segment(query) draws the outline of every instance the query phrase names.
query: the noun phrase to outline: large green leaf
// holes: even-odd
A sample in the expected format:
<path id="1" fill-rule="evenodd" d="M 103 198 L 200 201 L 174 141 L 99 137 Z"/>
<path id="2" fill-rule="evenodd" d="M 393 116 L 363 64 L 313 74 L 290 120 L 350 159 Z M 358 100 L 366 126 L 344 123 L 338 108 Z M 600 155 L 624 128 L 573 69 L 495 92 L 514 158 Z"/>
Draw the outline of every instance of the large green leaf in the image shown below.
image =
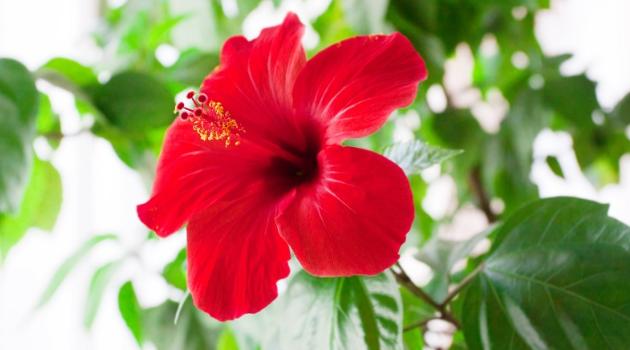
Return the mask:
<path id="1" fill-rule="evenodd" d="M 419 140 L 397 143 L 385 149 L 384 155 L 397 164 L 409 175 L 417 173 L 433 165 L 438 164 L 462 152 L 461 150 L 452 150 L 429 145 Z"/>
<path id="2" fill-rule="evenodd" d="M 117 236 L 111 234 L 95 235 L 85 242 L 71 255 L 62 263 L 53 275 L 47 287 L 40 298 L 37 307 L 40 307 L 46 304 L 53 296 L 63 281 L 68 275 L 91 251 L 95 246 L 104 241 L 117 239 Z"/>
<path id="3" fill-rule="evenodd" d="M 114 76 L 96 92 L 95 101 L 97 106 L 103 113 L 109 122 L 123 131 L 139 133 L 151 129 L 168 125 L 174 120 L 173 109 L 174 97 L 163 83 L 150 75 L 137 72 L 124 72 Z"/>
<path id="4" fill-rule="evenodd" d="M 38 97 L 34 82 L 28 70 L 19 62 L 9 59 L 0 59 L 0 206 L 0 213 L 5 212 L 15 213 L 19 208 L 19 204 L 23 195 L 31 167 L 32 153 L 31 145 L 34 137 L 35 127 L 35 118 L 38 105 Z"/>
<path id="5" fill-rule="evenodd" d="M 143 339 L 142 316 L 142 310 L 138 301 L 135 290 L 131 281 L 127 281 L 120 289 L 118 295 L 118 304 L 121 315 L 125 323 L 139 345 L 142 346 Z"/>
<path id="6" fill-rule="evenodd" d="M 282 319 L 276 334 L 266 348 L 282 350 L 287 349 L 363 349 L 401 349 L 402 307 L 398 286 L 390 274 L 386 273 L 372 277 L 328 278 L 317 278 L 301 271 L 291 281 L 287 291 L 278 307 L 279 315 Z"/>
<path id="7" fill-rule="evenodd" d="M 60 175 L 56 170 L 49 162 L 45 162 L 35 158 L 33 170 L 18 214 L 15 216 L 0 214 L 0 261 L 12 246 L 19 241 L 30 227 L 36 227 L 45 230 L 51 230 L 55 223 L 61 207 L 62 193 L 62 185 Z"/>
<path id="8" fill-rule="evenodd" d="M 607 215 L 607 206 L 576 198 L 553 198 L 534 202 L 514 213 L 498 231 L 495 246 L 481 272 L 466 292 L 462 311 L 466 342 L 474 349 L 625 349 L 630 342 L 630 234 L 630 228 Z"/>

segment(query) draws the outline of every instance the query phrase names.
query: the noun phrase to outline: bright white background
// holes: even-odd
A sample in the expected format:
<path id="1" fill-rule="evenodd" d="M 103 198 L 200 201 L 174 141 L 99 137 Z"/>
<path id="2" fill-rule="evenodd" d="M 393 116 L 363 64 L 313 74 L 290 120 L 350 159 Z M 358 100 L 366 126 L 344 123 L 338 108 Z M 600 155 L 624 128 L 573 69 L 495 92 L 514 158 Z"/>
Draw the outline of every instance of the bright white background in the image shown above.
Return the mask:
<path id="1" fill-rule="evenodd" d="M 146 231 L 135 216 L 135 205 L 146 200 L 148 193 L 140 178 L 117 159 L 108 143 L 89 135 L 65 139 L 51 160 L 62 175 L 64 190 L 62 211 L 53 233 L 31 231 L 11 252 L 4 266 L 0 268 L 0 349 L 132 349 L 136 346 L 118 314 L 116 299 L 117 286 L 126 278 L 133 278 L 144 306 L 157 304 L 167 297 L 176 297 L 155 275 L 166 261 L 172 258 L 184 241 L 183 234 L 158 242 L 141 252 L 146 265 L 128 264 L 107 292 L 92 332 L 88 333 L 82 328 L 82 316 L 86 287 L 94 268 L 123 254 L 145 238 Z M 555 0 L 552 10 L 539 14 L 537 32 L 546 52 L 551 54 L 574 53 L 575 57 L 564 68 L 567 73 L 585 72 L 598 83 L 598 96 L 605 107 L 611 107 L 630 90 L 630 2 L 626 0 Z M 97 23 L 98 0 L 0 0 L 0 56 L 15 57 L 34 69 L 52 57 L 67 56 L 89 64 L 98 59 L 98 51 L 90 42 L 89 34 Z M 556 178 L 541 160 L 536 162 L 531 176 L 544 196 L 564 194 L 589 198 L 612 203 L 611 214 L 630 224 L 630 156 L 625 156 L 621 184 L 608 186 L 600 191 L 593 188 L 579 171 L 567 135 L 543 132 L 536 143 L 535 152 L 539 160 L 548 154 L 557 154 L 567 179 Z M 48 306 L 33 314 L 32 309 L 56 267 L 84 240 L 96 233 L 115 233 L 121 237 L 122 246 L 105 245 L 70 275 Z M 453 184 L 449 177 L 439 175 L 439 169 L 435 169 L 430 177 L 434 179 L 425 202 L 428 212 L 438 217 L 443 216 L 452 206 Z M 71 133 L 81 127 L 78 117 L 72 108 L 72 96 L 43 85 L 54 99 L 54 108 L 62 114 L 65 132 Z M 277 22 L 283 17 L 282 11 L 273 11 L 269 1 L 263 4 L 245 23 L 244 33 L 252 36 L 265 24 Z M 288 1 L 282 9 L 292 8 L 304 19 L 311 19 L 324 9 L 328 1 Z M 479 221 L 479 213 L 473 212 L 454 224 L 453 231 L 470 229 L 470 223 Z M 422 280 L 422 268 L 418 267 L 415 275 Z M 315 36 L 309 35 L 308 41 L 317 40 Z M 40 155 L 50 156 L 45 150 Z M 466 70 L 465 61 L 460 68 Z"/>

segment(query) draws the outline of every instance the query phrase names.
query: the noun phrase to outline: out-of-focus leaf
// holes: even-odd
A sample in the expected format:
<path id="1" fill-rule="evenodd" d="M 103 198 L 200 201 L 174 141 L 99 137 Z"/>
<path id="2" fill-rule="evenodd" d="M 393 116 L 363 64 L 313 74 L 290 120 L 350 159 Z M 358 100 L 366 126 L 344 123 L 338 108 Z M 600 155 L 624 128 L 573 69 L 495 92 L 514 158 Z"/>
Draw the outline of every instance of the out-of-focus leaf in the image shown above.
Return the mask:
<path id="1" fill-rule="evenodd" d="M 176 63 L 165 71 L 165 80 L 174 86 L 170 90 L 178 92 L 187 87 L 196 87 L 200 86 L 204 78 L 213 71 L 213 70 L 219 63 L 219 58 L 217 54 L 203 52 L 193 49 L 182 52 Z"/>
<path id="2" fill-rule="evenodd" d="M 408 327 L 415 326 L 418 322 L 422 322 L 434 316 L 435 312 L 432 306 L 427 304 L 415 295 L 414 295 L 405 288 L 400 289 L 402 299 L 403 309 L 403 323 L 404 327 Z M 408 330 L 403 333 L 403 340 L 405 348 L 409 350 L 422 349 L 424 343 L 423 334 L 423 330 L 421 326 L 417 326 L 417 329 Z"/>
<path id="3" fill-rule="evenodd" d="M 141 132 L 151 129 L 168 125 L 173 121 L 174 117 L 172 112 L 174 97 L 163 83 L 150 75 L 137 72 L 123 72 L 114 76 L 96 92 L 95 101 L 97 106 L 103 113 L 109 122 L 120 129 L 127 132 Z"/>
<path id="4" fill-rule="evenodd" d="M 37 122 L 36 129 L 38 134 L 42 135 L 49 136 L 48 140 L 53 147 L 58 147 L 61 135 L 61 126 L 59 116 L 53 109 L 48 95 L 42 94 L 40 96 L 40 106 L 37 118 Z"/>
<path id="5" fill-rule="evenodd" d="M 97 77 L 92 69 L 68 58 L 58 57 L 52 59 L 42 66 L 37 72 L 38 76 L 54 84 L 73 92 L 77 93 L 88 94 L 93 91 L 99 84 Z"/>
<path id="6" fill-rule="evenodd" d="M 92 237 L 86 241 L 71 255 L 60 265 L 53 275 L 41 297 L 40 297 L 36 307 L 39 308 L 46 304 L 53 296 L 61 284 L 72 270 L 88 255 L 95 246 L 104 241 L 118 239 L 114 234 L 104 234 L 102 235 L 97 235 Z"/>
<path id="7" fill-rule="evenodd" d="M 325 12 L 314 21 L 313 26 L 321 38 L 317 49 L 322 49 L 332 44 L 357 34 L 355 32 L 345 20 L 344 11 L 342 4 L 342 0 L 333 0 Z"/>
<path id="8" fill-rule="evenodd" d="M 32 165 L 32 143 L 35 131 L 35 121 L 38 105 L 38 96 L 33 79 L 27 69 L 19 62 L 9 59 L 0 59 L 0 206 L 0 213 L 6 212 L 15 214 L 22 198 Z"/>
<path id="9" fill-rule="evenodd" d="M 128 280 L 120 289 L 118 295 L 118 308 L 125 323 L 139 345 L 142 346 L 143 340 L 142 314 L 142 310 L 139 303 L 132 283 Z"/>
<path id="10" fill-rule="evenodd" d="M 219 323 L 194 308 L 191 302 L 186 303 L 181 313 L 178 323 L 175 325 L 173 322 L 178 305 L 177 303 L 171 301 L 167 301 L 161 305 L 144 310 L 143 315 L 143 321 L 145 340 L 151 342 L 159 350 L 178 350 L 182 349 L 191 350 L 211 350 L 216 349 L 217 342 L 222 327 Z"/>
<path id="11" fill-rule="evenodd" d="M 422 247 L 422 248 L 414 257 L 427 264 L 434 272 L 432 282 L 431 294 L 437 302 L 442 302 L 447 295 L 450 282 L 451 271 L 455 264 L 462 259 L 467 258 L 477 244 L 483 240 L 488 235 L 489 231 L 484 231 L 466 240 L 458 241 L 448 240 L 437 237 L 434 237 Z"/>
<path id="12" fill-rule="evenodd" d="M 282 319 L 269 344 L 262 347 L 281 350 L 301 348 L 316 349 L 400 349 L 402 345 L 402 308 L 398 286 L 390 274 L 386 273 L 372 277 L 328 278 L 316 278 L 301 271 L 291 281 L 289 287 L 281 302 L 279 315 Z M 285 320 L 292 320 L 288 324 Z"/>
<path id="13" fill-rule="evenodd" d="M 346 20 L 357 34 L 368 34 L 380 32 L 384 32 L 385 27 L 383 22 L 388 6 L 389 0 L 373 0 L 368 2 L 360 0 L 342 0 L 342 3 Z"/>
<path id="14" fill-rule="evenodd" d="M 219 339 L 217 343 L 217 350 L 239 350 L 238 344 L 236 339 L 233 333 L 228 327 L 224 328 L 219 337 Z"/>
<path id="15" fill-rule="evenodd" d="M 486 142 L 482 168 L 485 186 L 489 192 L 489 196 L 501 198 L 505 204 L 504 213 L 509 213 L 524 203 L 537 198 L 537 191 L 529 176 L 533 159 L 533 141 L 542 129 L 548 124 L 549 112 L 545 109 L 541 94 L 537 91 L 526 89 L 519 93 L 513 101 L 510 110 L 501 125 L 500 133 L 487 139 Z"/>
<path id="16" fill-rule="evenodd" d="M 0 59 L 0 94 L 5 96 L 16 105 L 19 112 L 19 117 L 22 124 L 26 125 L 32 123 L 38 108 L 38 94 L 32 77 L 29 71 L 20 62 L 10 59 Z"/>
<path id="17" fill-rule="evenodd" d="M 121 261 L 112 261 L 98 268 L 93 275 L 90 282 L 87 298 L 83 322 L 85 327 L 90 329 L 95 319 L 101 304 L 104 293 L 116 271 L 120 266 Z"/>
<path id="18" fill-rule="evenodd" d="M 167 282 L 173 286 L 177 288 L 185 291 L 187 287 L 186 282 L 186 273 L 185 269 L 186 257 L 186 250 L 184 247 L 178 254 L 175 259 L 167 264 L 164 268 L 162 274 Z"/>
<path id="19" fill-rule="evenodd" d="M 546 157 L 545 161 L 554 174 L 555 174 L 560 177 L 564 177 L 563 171 L 557 158 L 553 156 L 550 156 Z"/>
<path id="20" fill-rule="evenodd" d="M 55 223 L 61 207 L 62 195 L 62 185 L 60 176 L 56 169 L 49 163 L 35 158 L 33 170 L 31 174 L 19 212 L 16 216 L 0 214 L 0 262 L 12 246 L 19 241 L 30 227 L 35 227 L 45 230 L 51 230 Z"/>
<path id="21" fill-rule="evenodd" d="M 630 228 L 618 221 L 607 216 L 607 206 L 577 198 L 551 198 L 534 202 L 517 211 L 498 229 L 494 247 L 481 272 L 466 291 L 462 310 L 464 331 L 469 347 L 475 349 L 624 349 L 630 342 L 630 293 Z"/>
<path id="22" fill-rule="evenodd" d="M 630 124 L 630 94 L 628 94 L 619 102 L 618 102 L 611 114 L 612 117 L 619 121 L 626 126 Z"/>
<path id="23" fill-rule="evenodd" d="M 440 163 L 448 159 L 461 153 L 461 150 L 451 150 L 429 145 L 419 140 L 404 142 L 394 144 L 387 148 L 383 152 L 385 156 L 400 166 L 404 170 L 407 175 L 416 174 L 429 167 Z"/>
<path id="24" fill-rule="evenodd" d="M 546 104 L 555 110 L 566 119 L 579 128 L 590 128 L 594 126 L 592 115 L 599 107 L 595 90 L 595 83 L 590 80 L 584 75 L 579 75 L 575 76 L 567 77 L 560 76 L 556 78 L 546 79 L 543 91 L 545 96 L 545 100 Z"/>

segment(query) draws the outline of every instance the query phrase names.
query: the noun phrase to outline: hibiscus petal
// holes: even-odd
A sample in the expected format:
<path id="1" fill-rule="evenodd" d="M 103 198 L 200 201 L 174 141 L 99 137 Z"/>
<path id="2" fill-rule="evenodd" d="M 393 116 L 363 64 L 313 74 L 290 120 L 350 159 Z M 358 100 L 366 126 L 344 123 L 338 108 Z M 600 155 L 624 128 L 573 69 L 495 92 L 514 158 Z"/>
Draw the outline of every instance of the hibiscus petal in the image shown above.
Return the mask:
<path id="1" fill-rule="evenodd" d="M 327 134 L 328 143 L 338 143 L 348 138 L 354 138 L 369 135 L 381 127 L 393 110 L 406 106 L 413 102 L 416 95 L 418 83 L 426 78 L 427 72 L 423 61 L 411 44 L 402 34 L 395 33 L 390 35 L 375 35 L 354 37 L 329 47 L 309 60 L 296 81 L 293 93 L 295 105 L 299 115 L 305 115 L 320 119 L 328 127 Z"/>
<path id="2" fill-rule="evenodd" d="M 248 41 L 242 36 L 231 37 L 223 46 L 220 67 L 206 78 L 201 89 L 211 99 L 219 102 L 248 130 L 250 139 L 258 137 L 268 140 L 277 139 L 285 140 L 298 130 L 292 111 L 292 90 L 296 78 L 306 62 L 306 56 L 300 40 L 305 29 L 295 14 L 289 13 L 281 25 L 264 29 L 256 40 Z"/>
<path id="3" fill-rule="evenodd" d="M 312 274 L 322 276 L 372 275 L 379 273 L 396 262 L 399 256 L 398 252 L 412 223 L 414 214 L 411 190 L 407 178 L 399 167 L 382 156 L 373 152 L 356 148 L 330 145 L 320 153 L 318 159 L 321 169 L 320 179 L 309 185 L 305 185 L 297 189 L 294 197 L 277 219 L 281 234 L 289 244 L 303 267 Z"/>
<path id="4" fill-rule="evenodd" d="M 259 189 L 267 184 L 251 185 L 244 189 L 242 197 L 230 202 L 221 202 L 194 216 L 188 226 L 188 283 L 195 305 L 217 319 L 223 321 L 236 318 L 246 313 L 255 313 L 263 308 L 276 298 L 277 294 L 276 282 L 288 276 L 290 253 L 286 242 L 278 235 L 274 218 L 276 211 L 274 194 Z"/>
<path id="5" fill-rule="evenodd" d="M 270 158 L 245 141 L 241 146 L 226 148 L 222 142 L 212 142 L 202 141 L 189 122 L 177 119 L 167 132 L 158 166 L 151 199 L 137 208 L 140 220 L 160 236 L 164 237 L 179 229 L 195 212 L 202 210 L 218 200 L 238 191 L 240 184 L 250 181 L 260 175 Z"/>

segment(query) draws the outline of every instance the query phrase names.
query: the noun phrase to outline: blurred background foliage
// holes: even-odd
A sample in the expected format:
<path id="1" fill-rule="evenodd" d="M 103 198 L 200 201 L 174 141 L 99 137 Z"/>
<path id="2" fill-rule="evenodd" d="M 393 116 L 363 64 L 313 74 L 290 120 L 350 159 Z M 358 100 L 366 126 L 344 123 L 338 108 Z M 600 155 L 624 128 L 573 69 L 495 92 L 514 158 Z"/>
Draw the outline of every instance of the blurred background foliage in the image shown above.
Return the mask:
<path id="1" fill-rule="evenodd" d="M 397 114 L 375 135 L 349 143 L 384 153 L 401 164 L 410 177 L 416 203 L 416 220 L 405 246 L 417 248 L 417 259 L 426 263 L 435 273 L 426 290 L 438 301 L 446 298 L 449 286 L 458 282 L 477 265 L 478 258 L 470 259 L 466 268 L 452 275 L 453 264 L 470 255 L 472 247 L 491 232 L 484 232 L 467 241 L 453 242 L 438 238 L 438 230 L 452 220 L 451 215 L 437 220 L 423 210 L 422 202 L 428 187 L 420 172 L 437 163 L 454 178 L 457 190 L 457 209 L 472 206 L 482 211 L 489 225 L 504 218 L 540 194 L 530 178 L 534 140 L 543 129 L 562 130 L 571 135 L 580 167 L 596 188 L 619 180 L 619 159 L 630 150 L 630 142 L 624 131 L 630 123 L 630 94 L 611 110 L 601 107 L 596 97 L 595 84 L 583 74 L 564 76 L 559 69 L 568 56 L 548 57 L 542 51 L 533 29 L 536 12 L 549 6 L 549 0 L 375 0 L 332 0 L 324 12 L 309 23 L 320 38 L 308 51 L 309 57 L 330 44 L 354 35 L 398 31 L 406 35 L 426 60 L 430 77 L 421 86 L 415 103 Z M 62 202 L 60 176 L 48 160 L 36 157 L 32 149 L 35 138 L 44 139 L 54 151 L 64 137 L 59 116 L 52 110 L 49 97 L 36 89 L 35 81 L 42 80 L 73 93 L 85 130 L 110 142 L 118 157 L 129 167 L 141 173 L 150 186 L 166 127 L 172 122 L 174 101 L 185 89 L 198 87 L 204 78 L 218 63 L 220 46 L 227 37 L 241 33 L 244 19 L 260 4 L 255 0 L 235 0 L 230 7 L 220 0 L 166 1 L 130 0 L 115 8 L 102 5 L 102 22 L 92 37 L 102 51 L 102 60 L 90 66 L 59 56 L 31 72 L 12 59 L 0 59 L 0 259 L 5 257 L 31 226 L 51 230 Z M 185 249 L 163 268 L 163 278 L 181 297 L 147 309 L 139 303 L 132 282 L 123 283 L 118 294 L 121 317 L 140 346 L 150 343 L 159 349 L 295 349 L 306 342 L 314 349 L 333 344 L 333 348 L 397 348 L 403 328 L 431 317 L 433 310 L 406 290 L 400 290 L 390 273 L 368 278 L 318 280 L 300 271 L 292 278 L 286 294 L 263 313 L 228 324 L 219 324 L 195 309 L 186 293 L 185 260 Z M 88 289 L 84 326 L 91 327 L 104 291 L 124 260 L 134 258 L 132 252 L 95 270 Z M 89 239 L 59 267 L 37 307 L 45 305 L 65 278 L 96 245 L 117 239 L 112 235 L 98 235 Z M 452 84 L 448 65 L 462 55 L 472 58 L 472 75 L 459 84 Z M 395 144 L 396 123 L 420 117 L 409 144 Z M 404 332 L 404 348 L 421 349 L 424 341 L 421 331 Z M 494 122 L 486 122 L 479 106 L 486 103 L 499 111 Z M 564 176 L 556 158 L 549 157 L 545 160 L 559 177 Z M 454 335 L 453 348 L 466 348 L 459 330 Z M 443 99 L 442 105 L 431 105 L 426 96 L 436 94 Z M 300 333 L 304 326 L 313 331 L 307 337 Z M 272 6 L 282 6 L 282 0 L 275 0 Z M 285 326 L 275 327 L 283 319 Z"/>

